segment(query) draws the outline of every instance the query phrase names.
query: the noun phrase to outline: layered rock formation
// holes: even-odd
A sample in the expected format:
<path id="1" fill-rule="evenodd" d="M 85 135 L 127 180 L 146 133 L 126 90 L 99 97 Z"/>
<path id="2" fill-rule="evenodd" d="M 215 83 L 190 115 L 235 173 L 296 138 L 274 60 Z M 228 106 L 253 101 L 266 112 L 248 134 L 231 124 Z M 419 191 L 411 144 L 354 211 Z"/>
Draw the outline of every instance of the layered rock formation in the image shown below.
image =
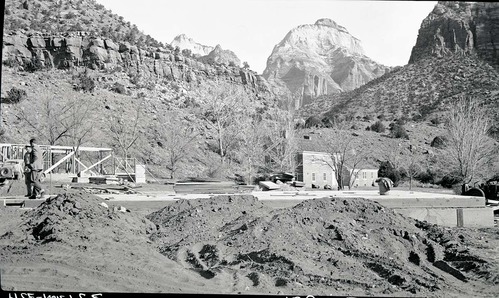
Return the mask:
<path id="1" fill-rule="evenodd" d="M 235 53 L 229 50 L 223 50 L 220 45 L 217 45 L 209 54 L 203 57 L 202 56 L 202 60 L 208 63 L 216 63 L 220 64 L 231 65 L 240 66 L 241 62 L 240 60 Z"/>
<path id="2" fill-rule="evenodd" d="M 204 77 L 225 76 L 227 80 L 249 85 L 257 91 L 268 92 L 266 81 L 252 71 L 227 64 L 220 63 L 220 59 L 216 59 L 217 63 L 207 64 L 196 59 L 185 57 L 179 53 L 173 53 L 169 50 L 164 48 L 152 48 L 142 49 L 127 42 L 118 42 L 81 33 L 64 36 L 45 36 L 39 35 L 27 36 L 16 33 L 4 36 L 2 56 L 2 61 L 7 64 L 23 67 L 29 67 L 67 69 L 72 67 L 83 66 L 95 69 L 113 69 L 119 67 L 125 69 L 130 73 L 139 73 L 145 78 L 149 77 L 164 78 L 171 80 L 191 82 L 196 81 Z"/>
<path id="3" fill-rule="evenodd" d="M 437 4 L 433 10 L 423 22 L 419 31 L 417 42 L 412 51 L 409 63 L 413 63 L 426 57 L 431 56 L 435 56 L 440 57 L 453 54 L 468 55 L 477 55 L 495 67 L 499 68 L 499 3 L 495 2 L 466 2 L 442 1 Z"/>
<path id="4" fill-rule="evenodd" d="M 190 50 L 192 55 L 199 56 L 205 56 L 209 54 L 210 52 L 214 50 L 214 47 L 210 46 L 203 45 L 194 41 L 193 39 L 188 37 L 184 34 L 183 34 L 176 36 L 170 44 L 173 48 L 178 47 L 183 50 L 185 49 Z"/>
<path id="5" fill-rule="evenodd" d="M 271 82 L 286 88 L 293 94 L 295 109 L 303 105 L 322 95 L 352 90 L 386 73 L 390 68 L 375 62 L 365 55 L 360 40 L 354 37 L 343 27 L 328 19 L 320 19 L 315 24 L 302 25 L 292 29 L 280 43 L 276 45 L 267 62 L 267 66 L 263 73 L 264 77 Z"/>

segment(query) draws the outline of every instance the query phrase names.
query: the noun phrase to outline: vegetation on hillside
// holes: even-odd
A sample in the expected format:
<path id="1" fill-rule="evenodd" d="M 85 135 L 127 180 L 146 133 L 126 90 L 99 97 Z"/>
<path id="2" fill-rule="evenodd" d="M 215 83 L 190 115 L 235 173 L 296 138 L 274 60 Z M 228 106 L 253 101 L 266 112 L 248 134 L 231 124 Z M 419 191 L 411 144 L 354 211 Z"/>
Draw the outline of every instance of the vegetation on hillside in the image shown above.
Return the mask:
<path id="1" fill-rule="evenodd" d="M 4 30 L 4 34 L 13 31 L 22 31 L 29 34 L 33 33 L 52 34 L 63 34 L 80 32 L 84 32 L 93 36 L 98 36 L 116 41 L 126 41 L 134 44 L 155 47 L 169 47 L 139 30 L 136 25 L 124 20 L 124 18 L 115 14 L 94 0 L 53 1 L 35 0 L 31 1 L 19 0 L 7 0 L 5 4 Z"/>
<path id="2" fill-rule="evenodd" d="M 325 96 L 304 107 L 300 114 L 306 119 L 311 116 L 318 117 L 325 124 L 347 120 L 382 117 L 389 120 L 404 118 L 414 121 L 430 121 L 441 116 L 458 96 L 465 95 L 473 97 L 489 109 L 491 115 L 495 117 L 495 127 L 499 121 L 499 114 L 493 112 L 499 110 L 499 102 L 497 98 L 499 94 L 499 74 L 492 66 L 474 57 L 460 56 L 450 56 L 442 58 L 430 58 L 402 67 L 397 67 L 389 73 L 378 78 L 353 91 L 334 95 Z"/>

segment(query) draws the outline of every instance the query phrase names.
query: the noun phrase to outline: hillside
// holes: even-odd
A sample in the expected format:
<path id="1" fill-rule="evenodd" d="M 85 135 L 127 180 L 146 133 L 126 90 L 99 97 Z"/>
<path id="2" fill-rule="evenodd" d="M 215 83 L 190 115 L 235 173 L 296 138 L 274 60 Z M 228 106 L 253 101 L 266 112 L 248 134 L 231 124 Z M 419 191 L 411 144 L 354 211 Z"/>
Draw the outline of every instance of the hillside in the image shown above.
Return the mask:
<path id="1" fill-rule="evenodd" d="M 244 105 L 246 109 L 231 113 L 234 118 L 244 112 L 248 119 L 258 113 L 257 119 L 271 121 L 273 111 L 277 109 L 277 100 L 264 79 L 249 69 L 239 67 L 229 62 L 226 56 L 230 51 L 216 51 L 206 63 L 194 56 L 154 42 L 147 43 L 145 35 L 94 1 L 60 1 L 55 8 L 53 1 L 8 1 L 2 53 L 2 142 L 25 143 L 32 136 L 37 136 L 42 144 L 67 145 L 79 142 L 85 146 L 113 147 L 118 155 L 131 154 L 158 176 L 167 177 L 175 173 L 177 177 L 205 175 L 233 175 L 233 169 L 220 174 L 220 155 L 227 155 L 234 164 L 225 166 L 232 169 L 240 162 L 235 153 L 226 148 L 217 148 L 217 137 L 208 105 L 218 97 L 230 100 L 235 94 L 239 98 L 238 107 Z M 179 151 L 175 138 L 186 139 L 189 143 L 179 163 L 175 157 L 174 172 L 167 165 Z M 240 139 L 233 134 L 224 133 L 222 137 L 232 140 L 223 142 L 234 146 Z M 136 141 L 129 149 L 121 148 L 119 144 L 137 137 Z M 222 129 L 236 129 L 228 122 Z M 237 120 L 234 125 L 246 125 L 245 121 Z M 110 30 L 114 25 L 122 29 Z M 196 137 L 190 140 L 189 133 Z M 58 22 L 50 22 L 54 17 Z"/>
<path id="2" fill-rule="evenodd" d="M 110 39 L 117 41 L 125 41 L 134 44 L 143 44 L 144 46 L 159 47 L 168 47 L 150 36 L 144 33 L 135 25 L 127 21 L 122 17 L 115 14 L 94 0 L 62 0 L 56 1 L 34 0 L 27 1 L 23 0 L 5 0 L 5 8 L 4 35 L 13 32 L 19 31 L 27 35 L 34 34 L 51 35 L 70 32 L 77 33 L 82 32 L 91 36 L 97 36 Z"/>
<path id="3" fill-rule="evenodd" d="M 466 94 L 481 101 L 489 107 L 492 114 L 499 120 L 499 115 L 493 112 L 499 110 L 499 102 L 497 98 L 499 94 L 499 73 L 491 66 L 482 60 L 472 57 L 449 56 L 440 58 L 426 58 L 412 64 L 397 68 L 385 75 L 353 91 L 331 96 L 325 96 L 304 107 L 302 114 L 304 118 L 314 115 L 321 117 L 374 118 L 381 116 L 390 119 L 404 117 L 417 121 L 430 120 L 445 111 L 455 96 Z"/>

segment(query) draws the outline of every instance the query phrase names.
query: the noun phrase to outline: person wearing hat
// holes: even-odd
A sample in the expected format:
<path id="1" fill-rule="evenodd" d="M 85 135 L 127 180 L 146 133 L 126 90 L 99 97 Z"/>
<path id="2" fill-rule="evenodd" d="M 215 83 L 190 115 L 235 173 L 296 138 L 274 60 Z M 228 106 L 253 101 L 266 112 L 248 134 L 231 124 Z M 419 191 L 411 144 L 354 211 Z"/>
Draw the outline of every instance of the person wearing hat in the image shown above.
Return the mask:
<path id="1" fill-rule="evenodd" d="M 31 182 L 33 186 L 33 190 L 32 195 L 29 199 L 36 199 L 39 194 L 40 198 L 44 198 L 45 191 L 41 183 L 41 180 L 43 168 L 43 157 L 41 149 L 36 143 L 36 139 L 33 138 L 29 141 L 32 148 L 31 157 L 30 170 L 31 168 Z"/>
<path id="2" fill-rule="evenodd" d="M 24 197 L 31 197 L 32 195 L 32 190 L 33 188 L 31 180 L 31 171 L 30 167 L 31 161 L 32 148 L 30 145 L 26 145 L 25 148 L 26 151 L 24 155 L 24 174 L 25 182 L 27 189 L 27 195 Z"/>

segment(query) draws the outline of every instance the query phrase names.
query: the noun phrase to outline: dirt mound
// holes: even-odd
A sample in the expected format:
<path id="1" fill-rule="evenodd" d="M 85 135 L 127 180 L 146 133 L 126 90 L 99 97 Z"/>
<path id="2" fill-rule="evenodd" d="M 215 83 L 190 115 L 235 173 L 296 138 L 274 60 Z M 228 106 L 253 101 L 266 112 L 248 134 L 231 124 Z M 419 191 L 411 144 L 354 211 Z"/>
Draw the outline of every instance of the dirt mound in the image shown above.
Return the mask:
<path id="1" fill-rule="evenodd" d="M 358 198 L 328 198 L 305 201 L 294 207 L 263 212 L 265 208 L 256 201 L 247 197 L 223 196 L 210 199 L 178 202 L 177 206 L 170 206 L 148 217 L 159 226 L 159 231 L 150 238 L 160 243 L 161 252 L 188 268 L 194 270 L 207 279 L 229 273 L 248 283 L 257 292 L 268 289 L 294 293 L 347 294 L 416 294 L 433 295 L 440 290 L 454 291 L 457 284 L 465 285 L 472 277 L 465 275 L 445 258 L 445 247 L 430 238 L 417 222 L 384 208 L 376 202 Z"/>
<path id="2" fill-rule="evenodd" d="M 2 239 L 8 238 L 15 243 L 45 243 L 54 241 L 77 245 L 84 245 L 84 242 L 107 238 L 119 241 L 128 241 L 137 240 L 135 236 L 141 236 L 145 237 L 156 230 L 155 226 L 146 219 L 135 214 L 107 207 L 101 198 L 90 194 L 82 193 L 65 193 L 48 199 L 36 208 L 21 215 L 21 222 L 19 226 L 1 236 Z"/>
<path id="3" fill-rule="evenodd" d="M 152 240 L 160 244 L 160 252 L 170 257 L 174 258 L 180 247 L 203 241 L 211 241 L 220 238 L 220 229 L 225 225 L 240 217 L 248 219 L 257 216 L 263 216 L 273 209 L 264 205 L 251 195 L 219 195 L 209 199 L 191 200 L 180 200 L 169 206 L 148 215 L 147 218 L 156 224 L 158 231 L 151 236 Z"/>

